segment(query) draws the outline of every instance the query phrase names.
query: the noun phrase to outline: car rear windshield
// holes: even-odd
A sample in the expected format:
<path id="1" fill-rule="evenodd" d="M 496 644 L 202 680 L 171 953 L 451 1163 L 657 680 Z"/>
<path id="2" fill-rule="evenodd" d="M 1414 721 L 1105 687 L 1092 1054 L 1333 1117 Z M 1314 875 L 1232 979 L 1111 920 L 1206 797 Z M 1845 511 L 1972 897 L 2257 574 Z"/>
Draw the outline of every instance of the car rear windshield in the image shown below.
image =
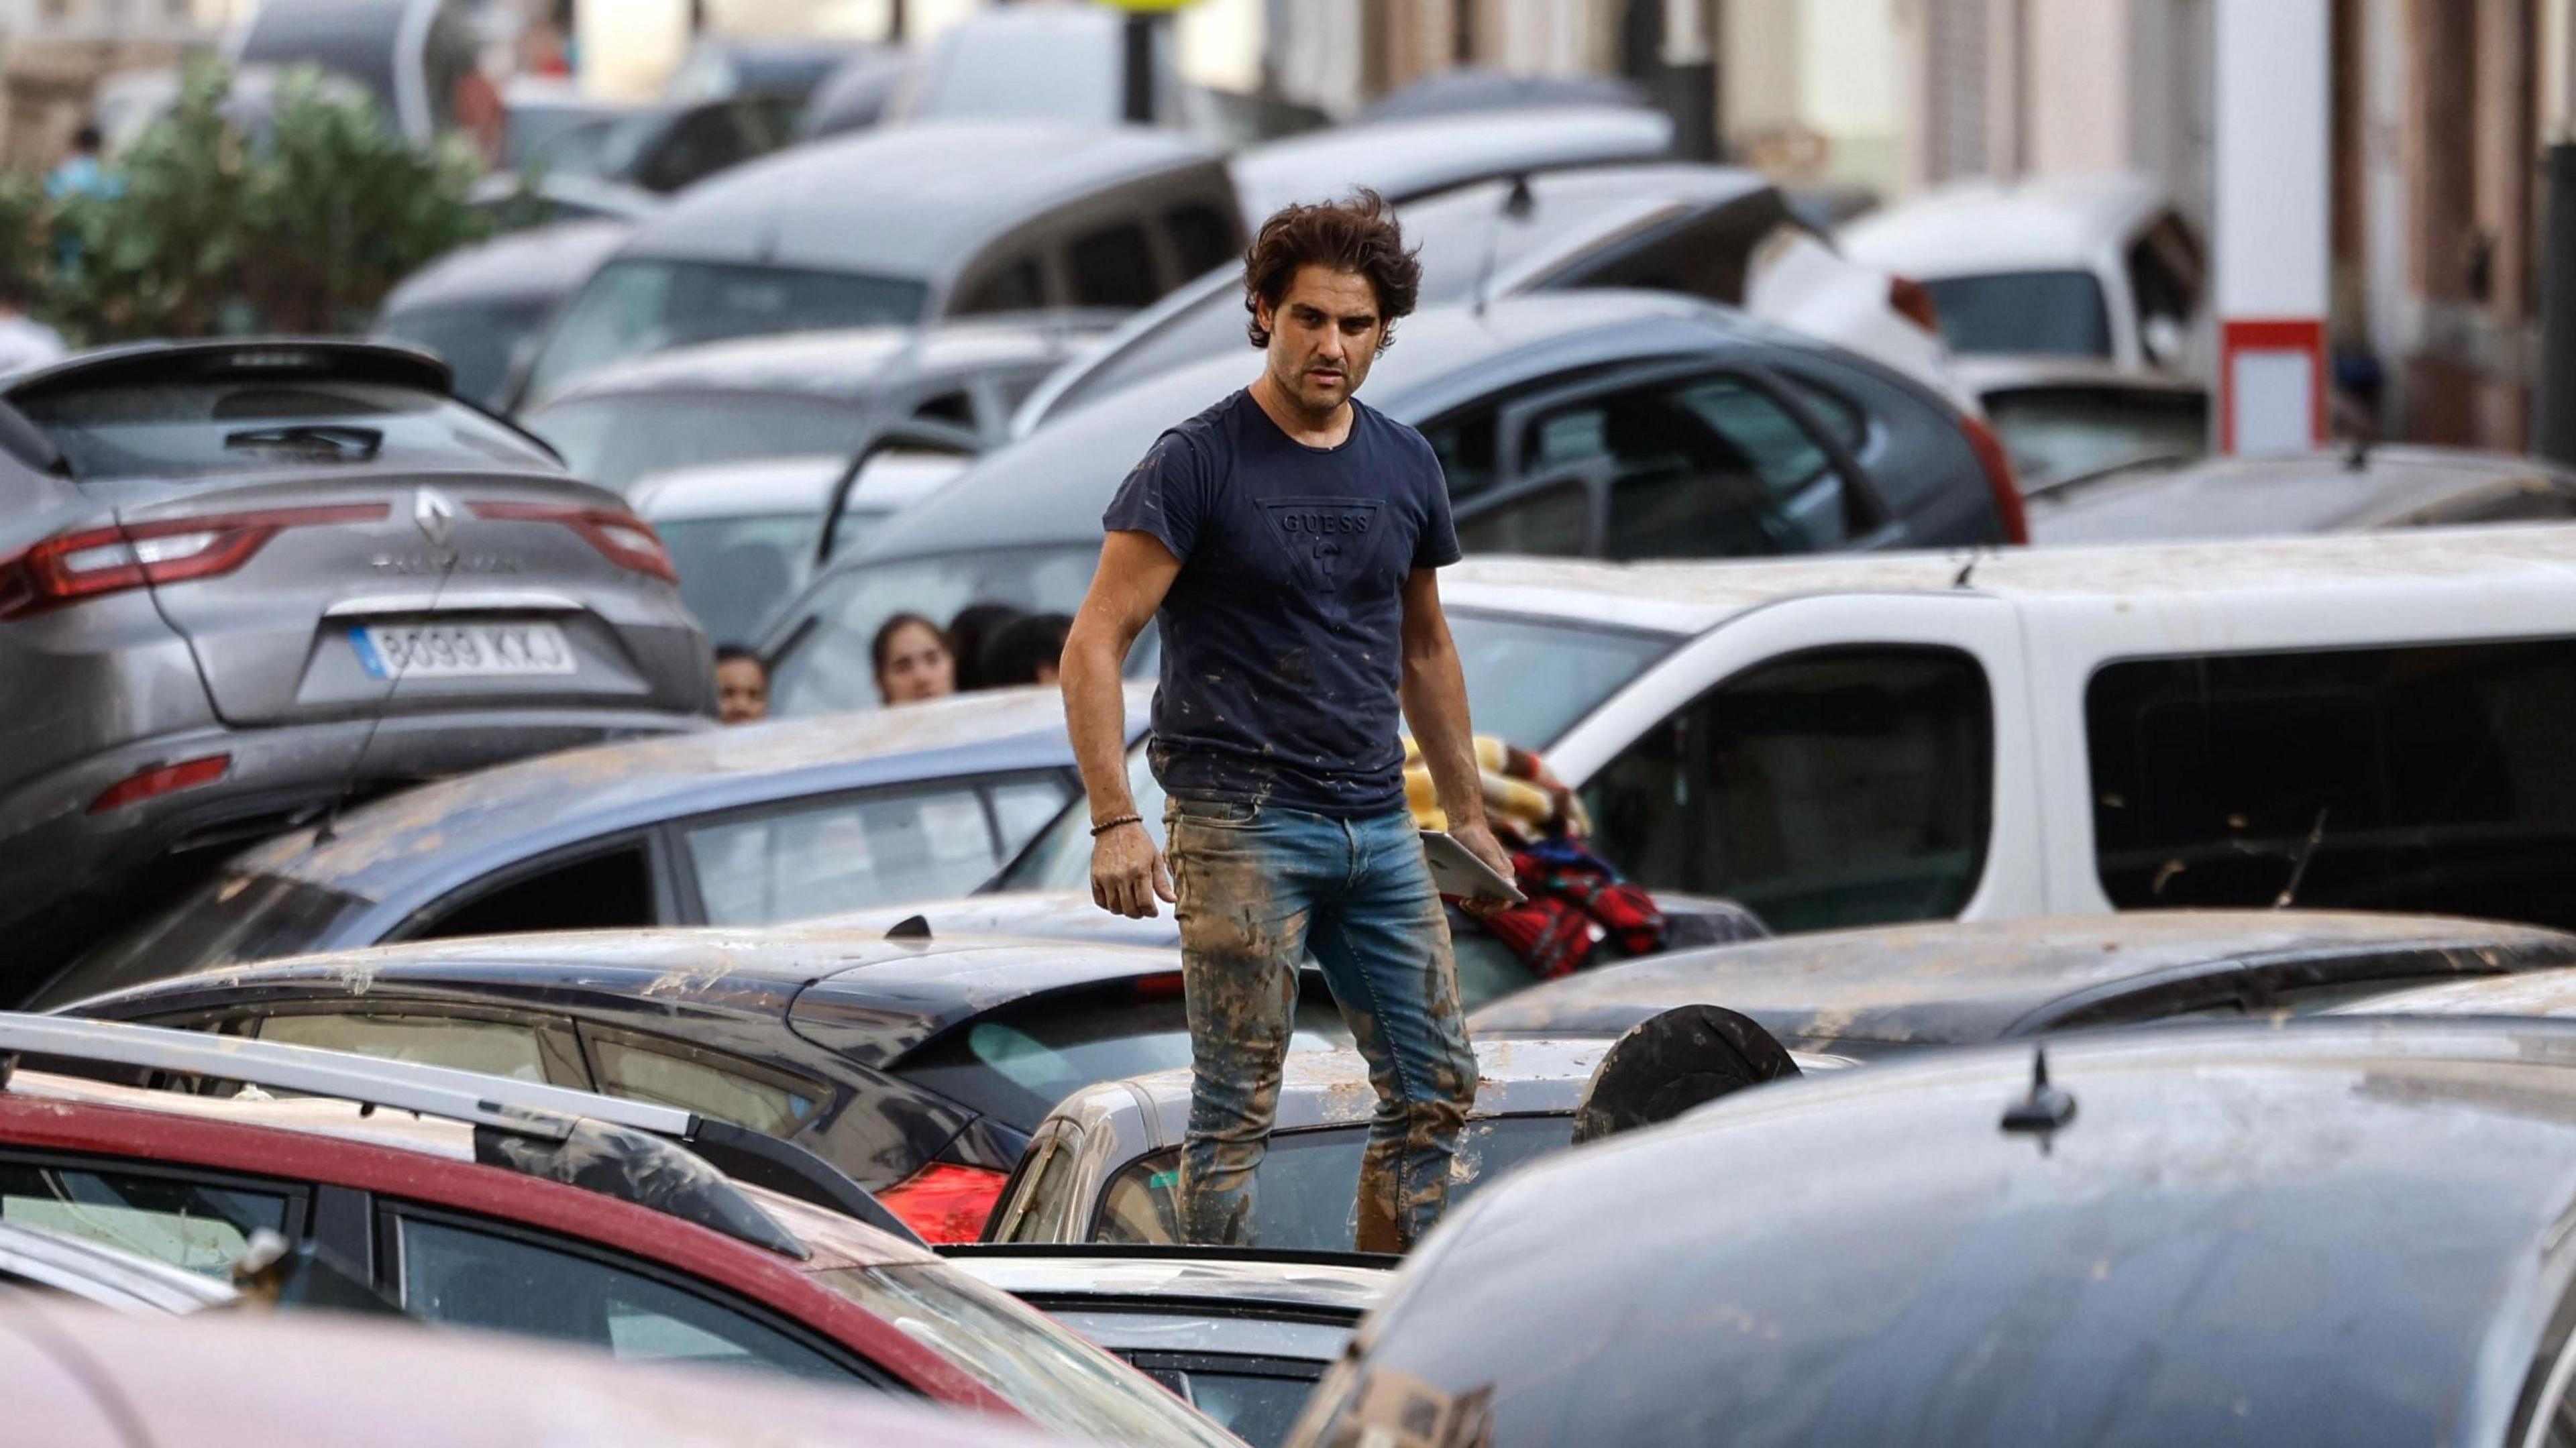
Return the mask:
<path id="1" fill-rule="evenodd" d="M 542 448 L 506 425 L 435 391 L 374 380 L 248 376 L 237 378 L 50 388 L 16 402 L 19 409 L 61 449 L 75 477 L 85 480 L 224 474 L 305 465 L 554 466 Z"/>
<path id="2" fill-rule="evenodd" d="M 1086 1442 L 1221 1448 L 1238 1442 L 1183 1404 L 1179 1398 L 1031 1309 L 945 1265 L 828 1268 L 812 1275 L 988 1388 L 1048 1431 Z"/>
<path id="3" fill-rule="evenodd" d="M 542 324 L 552 305 L 551 299 L 533 298 L 415 307 L 381 316 L 376 334 L 422 347 L 444 359 L 452 370 L 455 393 L 487 406 L 497 405 L 505 393 L 518 347 Z"/>
<path id="4" fill-rule="evenodd" d="M 1191 1045 L 1178 972 L 1107 990 L 1036 997 L 988 1014 L 933 1041 L 896 1065 L 895 1074 L 1023 1132 L 1031 1132 L 1062 1099 L 1099 1082 L 1190 1065 Z M 1348 1043 L 1348 1033 L 1325 996 L 1313 992 L 1299 1005 L 1291 1049 L 1325 1049 Z"/>
<path id="5" fill-rule="evenodd" d="M 682 394 L 646 392 L 565 400 L 528 413 L 523 424 L 556 448 L 576 477 L 623 492 L 648 474 L 696 465 L 795 455 L 847 455 L 857 449 L 868 420 L 857 407 L 818 398 L 745 394 Z"/>
<path id="6" fill-rule="evenodd" d="M 1266 1249 L 1349 1251 L 1355 1244 L 1357 1179 L 1369 1128 L 1360 1123 L 1275 1134 L 1253 1180 L 1252 1242 Z M 1178 1149 L 1173 1147 L 1137 1158 L 1112 1177 L 1090 1237 L 1100 1242 L 1162 1244 L 1180 1242 L 1173 1215 L 1173 1193 L 1177 1183 Z M 1451 1208 L 1500 1175 L 1530 1159 L 1564 1149 L 1571 1143 L 1572 1115 L 1527 1115 L 1471 1119 L 1462 1135 L 1452 1173 Z"/>
<path id="7" fill-rule="evenodd" d="M 225 873 L 91 948 L 36 994 L 27 1009 L 44 1010 L 97 995 L 225 964 L 272 959 L 320 948 L 338 923 L 370 907 L 371 901 L 338 890 L 284 876 Z"/>
<path id="8" fill-rule="evenodd" d="M 2117 388 L 2043 387 L 1990 391 L 1982 399 L 1994 428 L 2006 446 L 2025 495 L 2064 482 L 2147 461 L 2196 459 L 2208 451 L 2208 406 L 2205 394 Z"/>
<path id="9" fill-rule="evenodd" d="M 1935 306 L 1940 332 L 1952 350 L 1965 353 L 2004 353 L 2103 357 L 2111 355 L 2109 320 L 2098 281 L 2088 272 L 2068 270 L 2003 273 L 1940 278 L 1923 282 Z"/>
<path id="10" fill-rule="evenodd" d="M 797 630 L 773 664 L 772 716 L 797 717 L 879 707 L 882 702 L 874 682 L 873 637 L 880 626 L 897 611 L 916 612 L 944 624 L 971 603 L 1000 603 L 1024 610 L 1072 613 L 1079 605 L 1096 566 L 1100 544 L 1095 540 L 1052 547 L 980 550 L 912 558 L 841 570 L 816 589 L 800 606 Z"/>
<path id="11" fill-rule="evenodd" d="M 925 283 L 911 279 L 744 264 L 628 258 L 610 263 L 588 281 L 553 327 L 531 370 L 528 397 L 539 400 L 567 378 L 593 367 L 671 348 L 738 337 L 915 322 L 921 318 L 929 291 Z"/>

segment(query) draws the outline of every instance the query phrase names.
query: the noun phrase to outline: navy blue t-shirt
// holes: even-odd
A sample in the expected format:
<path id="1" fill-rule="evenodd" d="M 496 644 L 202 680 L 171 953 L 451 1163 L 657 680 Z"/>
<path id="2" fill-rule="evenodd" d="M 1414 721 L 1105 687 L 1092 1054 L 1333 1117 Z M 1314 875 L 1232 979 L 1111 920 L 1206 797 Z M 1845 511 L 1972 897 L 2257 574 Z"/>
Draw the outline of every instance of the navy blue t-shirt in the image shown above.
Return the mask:
<path id="1" fill-rule="evenodd" d="M 1421 434 L 1356 401 L 1348 439 L 1327 450 L 1290 439 L 1246 392 L 1239 392 L 1162 435 L 1124 482 L 1103 518 L 1105 529 L 1152 534 L 1183 564 L 1158 613 L 1162 652 L 1150 757 L 1157 779 L 1172 796 L 1205 800 L 1264 801 L 1345 819 L 1384 814 L 1404 806 L 1400 707 L 1402 588 L 1412 569 L 1441 567 L 1460 558 L 1443 473 Z"/>

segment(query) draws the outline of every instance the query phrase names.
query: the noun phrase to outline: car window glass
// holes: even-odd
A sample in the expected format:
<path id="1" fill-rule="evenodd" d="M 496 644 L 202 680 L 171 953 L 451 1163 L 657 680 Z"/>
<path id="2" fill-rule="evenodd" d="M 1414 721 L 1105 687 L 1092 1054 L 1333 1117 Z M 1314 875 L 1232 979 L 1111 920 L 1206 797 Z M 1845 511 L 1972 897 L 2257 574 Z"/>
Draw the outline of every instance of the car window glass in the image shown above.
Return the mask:
<path id="1" fill-rule="evenodd" d="M 648 925 L 656 922 L 649 852 L 640 841 L 543 869 L 452 905 L 446 902 L 433 907 L 425 923 L 402 934 L 407 939 L 443 939 L 476 935 Z"/>
<path id="2" fill-rule="evenodd" d="M 1283 1444 L 1315 1383 L 1316 1371 L 1309 1365 L 1240 1356 L 1141 1352 L 1128 1355 L 1137 1368 L 1176 1393 L 1184 1394 L 1194 1407 L 1249 1444 Z"/>
<path id="3" fill-rule="evenodd" d="M 834 572 L 809 593 L 800 620 L 809 626 L 773 663 L 772 714 L 784 718 L 881 706 L 874 678 L 872 644 L 875 631 L 896 611 L 914 611 L 944 622 L 972 603 L 995 602 L 1030 611 L 1071 613 L 1079 606 L 1097 563 L 1100 545 L 1094 541 L 1046 548 L 982 549 L 869 564 Z"/>
<path id="4" fill-rule="evenodd" d="M 808 579 L 818 541 L 818 518 L 803 513 L 659 521 L 654 523 L 677 572 L 683 604 L 702 622 L 710 641 L 747 644 Z M 836 534 L 836 545 L 844 533 L 864 533 L 882 514 L 845 515 Z"/>
<path id="5" fill-rule="evenodd" d="M 1191 1053 L 1184 1002 L 1177 974 L 1142 978 L 1130 985 L 1076 994 L 1039 996 L 994 1010 L 940 1036 L 895 1064 L 895 1074 L 1023 1132 L 1032 1131 L 1067 1095 L 1096 1083 L 1190 1064 Z M 1348 1032 L 1328 1002 L 1301 999 L 1290 1049 L 1322 1049 L 1347 1040 Z"/>
<path id="6" fill-rule="evenodd" d="M 2559 764 L 2576 717 L 2576 639 L 2134 659 L 2103 666 L 2085 692 L 2099 881 L 2114 906 L 2269 906 L 2294 880 L 2301 906 L 2434 912 L 2576 925 L 2576 901 L 2563 886 L 2576 864 L 2576 795 Z"/>
<path id="7" fill-rule="evenodd" d="M 2106 357 L 2111 353 L 2109 320 L 2100 285 L 2090 272 L 2072 270 L 1989 274 L 1927 279 L 1921 283 L 1933 301 L 1942 338 L 1955 351 L 1965 353 L 2006 353 Z"/>
<path id="8" fill-rule="evenodd" d="M 1031 1231 L 1056 1227 L 1078 1220 L 1079 1214 L 1072 1199 L 1081 1134 L 1069 1127 L 1052 1138 L 1047 1155 L 1015 1221 L 1011 1240 L 1032 1240 Z"/>
<path id="9" fill-rule="evenodd" d="M 1795 396 L 1817 423 L 1848 450 L 1856 453 L 1863 448 L 1867 438 L 1868 420 L 1858 404 L 1819 383 L 1797 374 L 1783 371 L 1773 374 L 1776 381 Z"/>
<path id="10" fill-rule="evenodd" d="M 336 889 L 280 875 L 243 874 L 226 871 L 91 948 L 31 999 L 27 1009 L 46 1010 L 94 995 L 225 963 L 267 959 L 325 948 L 336 926 L 370 908 L 374 902 Z"/>
<path id="11" fill-rule="evenodd" d="M 954 315 L 969 315 L 1031 310 L 1043 307 L 1046 301 L 1043 277 L 1038 261 L 1033 257 L 1022 257 L 993 269 L 962 299 L 949 308 Z"/>
<path id="12" fill-rule="evenodd" d="M 2008 451 L 2016 478 L 2026 492 L 2149 460 L 2198 458 L 2209 449 L 2208 399 L 2205 393 L 2134 388 L 2034 387 L 1988 392 L 1983 399 L 1991 424 Z"/>
<path id="13" fill-rule="evenodd" d="M 1582 556 L 1590 552 L 1591 487 L 1581 479 L 1568 479 L 1460 510 L 1454 524 L 1462 550 L 1470 554 L 1499 553 L 1544 556 Z"/>
<path id="14" fill-rule="evenodd" d="M 1357 1180 L 1368 1128 L 1363 1124 L 1279 1132 L 1253 1177 L 1252 1239 L 1265 1249 L 1350 1251 L 1355 1243 Z M 1486 1184 L 1527 1161 L 1568 1147 L 1574 1119 L 1568 1114 L 1475 1118 L 1467 1123 L 1451 1168 L 1450 1204 L 1452 1210 Z M 1102 1210 L 1089 1239 L 1110 1243 L 1145 1244 L 1178 1242 L 1171 1199 L 1178 1180 L 1178 1148 L 1168 1148 L 1136 1158 L 1114 1174 L 1102 1198 Z"/>
<path id="15" fill-rule="evenodd" d="M 1067 251 L 1074 302 L 1077 306 L 1135 308 L 1149 304 L 1160 294 L 1145 228 L 1131 221 L 1096 230 L 1074 240 Z"/>
<path id="16" fill-rule="evenodd" d="M 66 384 L 11 399 L 21 412 L 61 450 L 74 476 L 84 480 L 212 475 L 295 466 L 326 467 L 368 463 L 483 467 L 549 465 L 552 460 L 517 431 L 440 393 L 396 383 L 290 375 L 205 381 L 166 380 L 118 385 Z"/>
<path id="17" fill-rule="evenodd" d="M 2159 318 L 2187 327 L 2196 311 L 2204 280 L 2205 266 L 2203 251 L 2185 223 L 2169 211 L 2148 228 L 2127 253 L 2126 266 L 2140 323 Z"/>
<path id="18" fill-rule="evenodd" d="M 1967 901 L 1982 874 L 1993 764 L 1990 696 L 1984 675 L 1972 657 L 1942 648 L 1828 649 L 1764 664 L 1723 683 L 1638 738 L 1584 787 L 1598 851 L 1646 887 L 1733 898 L 1782 932 L 1949 916 Z"/>
<path id="19" fill-rule="evenodd" d="M 533 1082 L 580 1083 L 584 1076 L 576 1062 L 560 1059 L 560 1035 L 540 1031 L 533 1023 L 426 1014 L 278 1013 L 256 1021 L 256 1033 L 260 1040 L 349 1052 L 387 1060 L 418 1062 Z"/>
<path id="20" fill-rule="evenodd" d="M 557 449 L 569 470 L 582 479 L 624 493 L 652 474 L 690 466 L 785 456 L 846 456 L 860 444 L 869 422 L 862 412 L 831 400 L 740 392 L 703 394 L 646 391 L 571 398 L 532 410 L 523 419 L 528 428 Z"/>
<path id="21" fill-rule="evenodd" d="M 586 1027 L 584 1032 L 596 1070 L 598 1089 L 607 1094 L 659 1103 L 782 1137 L 792 1134 L 829 1098 L 828 1087 L 690 1045 Z"/>
<path id="22" fill-rule="evenodd" d="M 1608 505 L 1602 552 L 1613 558 L 1759 555 L 1832 549 L 1848 539 L 1849 499 L 1823 448 L 1778 401 L 1743 378 L 1721 375 L 1665 381 L 1596 395 L 1540 413 L 1525 425 L 1523 471 L 1531 477 L 1577 463 L 1597 463 L 1606 470 Z"/>
<path id="23" fill-rule="evenodd" d="M 551 304 L 543 300 L 498 299 L 413 307 L 379 316 L 374 335 L 414 344 L 441 357 L 451 368 L 456 393 L 488 407 L 503 401 L 518 348 L 545 320 Z"/>
<path id="24" fill-rule="evenodd" d="M 1017 854 L 1046 824 L 1065 808 L 1074 791 L 1061 778 L 1040 778 L 1001 783 L 988 790 L 1004 859 Z"/>
<path id="25" fill-rule="evenodd" d="M 1422 430 L 1442 468 L 1453 506 L 1468 501 L 1492 487 L 1499 476 L 1498 421 L 1492 412 L 1482 412 L 1445 420 Z"/>
<path id="26" fill-rule="evenodd" d="M 607 263 L 566 305 L 531 366 L 527 395 L 537 400 L 574 374 L 608 363 L 669 348 L 746 336 L 918 322 L 929 288 L 919 280 L 733 263 L 627 258 Z"/>
<path id="27" fill-rule="evenodd" d="M 787 921 L 908 899 L 944 898 L 969 893 L 993 874 L 1006 857 L 991 828 L 980 793 L 970 786 L 849 797 L 748 818 L 738 817 L 691 827 L 686 837 L 708 924 L 733 925 Z"/>
<path id="28" fill-rule="evenodd" d="M 1166 211 L 1163 221 L 1182 277 L 1194 277 L 1234 260 L 1242 242 L 1234 214 L 1203 203 L 1189 203 Z"/>
<path id="29" fill-rule="evenodd" d="M 1219 1440 L 1179 1400 L 1041 1313 L 943 1264 L 830 1268 L 812 1275 L 908 1336 L 929 1346 L 952 1368 L 971 1376 L 1045 1429 L 1090 1443 L 1213 1443 Z"/>
<path id="30" fill-rule="evenodd" d="M 606 1350 L 621 1360 L 728 1367 L 757 1367 L 844 1383 L 865 1381 L 816 1349 L 747 1315 L 659 1280 L 594 1258 L 508 1237 L 406 1216 L 399 1219 L 401 1296 L 404 1310 L 428 1322 L 568 1341 Z"/>
<path id="31" fill-rule="evenodd" d="M 283 1234 L 289 1231 L 291 1198 L 287 1194 L 213 1185 L 141 1172 L 46 1163 L 19 1159 L 0 1159 L 0 1221 L 94 1242 L 222 1280 L 245 1249 L 252 1233 L 263 1228 Z"/>

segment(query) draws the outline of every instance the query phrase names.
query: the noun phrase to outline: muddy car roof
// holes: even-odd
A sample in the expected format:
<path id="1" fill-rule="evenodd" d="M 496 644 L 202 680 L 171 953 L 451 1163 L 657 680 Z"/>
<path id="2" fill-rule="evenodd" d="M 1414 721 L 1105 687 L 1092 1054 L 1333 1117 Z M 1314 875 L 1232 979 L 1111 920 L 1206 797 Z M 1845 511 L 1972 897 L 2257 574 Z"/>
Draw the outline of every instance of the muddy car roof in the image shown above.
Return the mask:
<path id="1" fill-rule="evenodd" d="M 980 1280 L 1051 1311 L 1110 1300 L 1208 1308 L 1271 1308 L 1358 1318 L 1385 1297 L 1395 1259 L 1383 1259 L 1383 1265 L 1364 1265 L 1356 1253 L 1347 1261 L 1316 1260 L 1335 1254 L 1193 1252 L 1188 1247 L 1137 1247 L 1101 1244 L 978 1244 L 945 1247 L 939 1255 Z"/>
<path id="2" fill-rule="evenodd" d="M 213 969 L 93 998 L 78 1007 L 83 1016 L 161 1018 L 196 1008 L 282 995 L 342 994 L 354 999 L 572 1003 L 585 998 L 632 1002 L 660 1015 L 673 1011 L 789 1021 L 798 1034 L 861 1065 L 883 1065 L 964 1020 L 1028 997 L 1172 975 L 1180 968 L 1176 951 L 1151 947 L 962 935 L 890 938 L 882 931 L 790 924 L 763 928 L 675 927 L 484 936 L 366 948 Z"/>
<path id="3" fill-rule="evenodd" d="M 229 868 L 240 873 L 285 875 L 374 901 L 426 879 L 472 879 L 498 865 L 554 846 L 702 810 L 959 773 L 1067 767 L 1071 759 L 1057 690 L 1035 687 L 974 693 L 898 709 L 710 730 L 553 753 L 424 785 L 345 812 L 324 844 L 310 827 L 283 834 L 235 858 Z M 1146 697 L 1140 688 L 1130 696 L 1130 711 L 1140 720 Z"/>
<path id="4" fill-rule="evenodd" d="M 2039 543 L 2079 543 L 2126 538 L 2192 538 L 2348 531 L 2396 526 L 2431 509 L 2488 497 L 2503 500 L 2525 492 L 2563 499 L 2576 493 L 2576 475 L 2537 457 L 2495 451 L 2437 447 L 2380 447 L 2363 452 L 2323 451 L 2269 457 L 2232 457 L 2139 465 L 2050 487 L 2028 503 L 2031 530 Z"/>
<path id="5" fill-rule="evenodd" d="M 2376 996 L 2336 1008 L 2327 1014 L 2381 1015 L 2408 1014 L 2517 1017 L 2576 1017 L 2576 968 L 2563 968 L 2426 985 Z"/>
<path id="6" fill-rule="evenodd" d="M 2552 524 L 2477 528 L 2429 528 L 2371 535 L 1936 552 L 1824 555 L 1773 562 L 1678 562 L 1626 564 L 1484 555 L 1469 558 L 1442 573 L 1443 601 L 1450 606 L 1576 619 L 1661 631 L 1698 634 L 1765 605 L 1808 596 L 1863 594 L 1890 596 L 1964 593 L 2070 610 L 2120 609 L 2124 600 L 2306 594 L 2321 600 L 2343 594 L 2354 607 L 2383 611 L 2409 590 L 2566 588 L 2576 564 L 2576 526 Z"/>
<path id="7" fill-rule="evenodd" d="M 843 398 L 860 396 L 892 379 L 971 371 L 999 365 L 1042 362 L 1067 357 L 1107 319 L 1047 314 L 1008 321 L 968 321 L 923 328 L 888 326 L 791 333 L 730 340 L 655 352 L 581 372 L 547 394 L 545 407 L 602 396 L 650 392 L 752 391 Z"/>
<path id="8" fill-rule="evenodd" d="M 1352 1374 L 1409 1375 L 1444 1402 L 1489 1387 L 1495 1443 L 1681 1445 L 1759 1434 L 1766 1441 L 2040 1442 L 2073 1436 L 2100 1442 L 2510 1442 L 2518 1395 L 2536 1393 L 2556 1351 L 2542 1336 L 2565 1288 L 2576 1100 L 2576 1027 L 2563 1022 L 2309 1021 L 2141 1031 L 2051 1045 L 2048 1074 L 2078 1108 L 2046 1141 L 1999 1126 L 2033 1075 L 2027 1046 L 1956 1052 L 1719 1101 L 1674 1123 L 1528 1165 L 1464 1205 L 1403 1271 Z M 1535 1333 L 1509 1304 L 1545 1304 L 1549 1330 Z"/>
<path id="9" fill-rule="evenodd" d="M 1089 127 L 999 120 L 928 122 L 809 142 L 724 171 L 680 193 L 668 210 L 644 223 L 622 254 L 930 278 L 946 276 L 972 259 L 985 243 L 1027 218 L 1116 184 L 1197 166 L 1217 169 L 1220 153 L 1205 143 L 1145 127 Z"/>
<path id="10" fill-rule="evenodd" d="M 1678 1005 L 1705 1001 L 1743 1012 L 1794 1046 L 1975 1044 L 2046 1029 L 2132 1018 L 2111 1003 L 2170 986 L 2173 1010 L 2204 1008 L 2250 992 L 2252 1009 L 2273 992 L 2509 972 L 2576 963 L 2576 935 L 2545 928 L 2447 917 L 2312 911 L 2157 911 L 2126 914 L 1924 924 L 1815 933 L 1672 953 L 1621 963 L 1538 986 L 1482 1008 L 1469 1021 L 1475 1036 L 1615 1037 L 1646 1017 Z"/>

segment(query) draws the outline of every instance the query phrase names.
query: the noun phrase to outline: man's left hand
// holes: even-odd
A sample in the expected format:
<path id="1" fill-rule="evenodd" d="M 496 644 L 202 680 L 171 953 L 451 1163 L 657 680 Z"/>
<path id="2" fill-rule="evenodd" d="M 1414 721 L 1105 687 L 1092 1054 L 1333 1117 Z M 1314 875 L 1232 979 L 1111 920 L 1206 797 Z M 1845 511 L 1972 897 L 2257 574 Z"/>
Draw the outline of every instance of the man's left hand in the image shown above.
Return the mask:
<path id="1" fill-rule="evenodd" d="M 1488 825 L 1481 822 L 1453 826 L 1450 831 L 1452 837 L 1506 880 L 1514 879 L 1515 872 L 1511 861 Z M 1470 915 L 1480 919 L 1509 907 L 1512 902 L 1502 897 L 1477 897 L 1460 901 L 1461 908 Z"/>

